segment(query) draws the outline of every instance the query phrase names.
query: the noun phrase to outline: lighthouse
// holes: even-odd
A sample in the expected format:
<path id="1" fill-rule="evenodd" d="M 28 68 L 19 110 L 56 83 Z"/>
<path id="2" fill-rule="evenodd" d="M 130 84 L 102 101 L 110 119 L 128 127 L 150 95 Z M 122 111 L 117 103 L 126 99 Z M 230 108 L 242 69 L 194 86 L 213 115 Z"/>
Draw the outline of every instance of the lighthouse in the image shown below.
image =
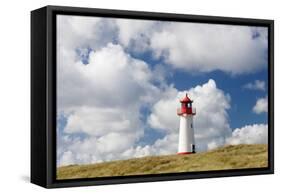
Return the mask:
<path id="1" fill-rule="evenodd" d="M 177 109 L 177 114 L 180 118 L 179 137 L 178 149 L 178 153 L 176 154 L 188 154 L 195 153 L 195 145 L 194 134 L 193 117 L 196 113 L 195 109 L 192 106 L 193 101 L 189 98 L 187 94 L 184 98 L 180 100 L 181 106 L 182 107 Z"/>

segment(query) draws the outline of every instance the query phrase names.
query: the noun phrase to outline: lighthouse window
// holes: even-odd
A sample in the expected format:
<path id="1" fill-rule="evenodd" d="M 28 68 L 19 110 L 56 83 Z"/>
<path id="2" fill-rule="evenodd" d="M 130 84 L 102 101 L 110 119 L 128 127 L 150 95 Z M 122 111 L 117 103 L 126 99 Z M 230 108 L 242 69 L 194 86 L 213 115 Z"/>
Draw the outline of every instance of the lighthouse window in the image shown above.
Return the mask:
<path id="1" fill-rule="evenodd" d="M 191 122 L 191 128 L 193 128 L 193 124 Z"/>
<path id="2" fill-rule="evenodd" d="M 189 109 L 191 107 L 191 103 L 188 103 L 187 106 Z"/>

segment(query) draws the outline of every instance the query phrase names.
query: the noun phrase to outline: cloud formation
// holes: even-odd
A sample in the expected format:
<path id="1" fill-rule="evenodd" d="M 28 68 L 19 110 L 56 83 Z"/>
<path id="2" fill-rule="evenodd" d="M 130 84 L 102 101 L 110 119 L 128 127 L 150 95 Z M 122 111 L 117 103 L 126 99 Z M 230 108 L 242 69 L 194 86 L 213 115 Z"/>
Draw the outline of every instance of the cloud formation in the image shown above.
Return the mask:
<path id="1" fill-rule="evenodd" d="M 247 125 L 241 128 L 237 128 L 233 130 L 232 135 L 232 136 L 226 139 L 226 144 L 236 145 L 239 144 L 267 144 L 268 142 L 268 126 L 265 124 L 254 124 L 252 125 Z"/>
<path id="2" fill-rule="evenodd" d="M 258 71 L 267 66 L 267 48 L 268 50 L 267 39 L 268 36 L 266 28 L 261 28 L 245 26 L 218 25 L 210 24 L 171 22 L 136 21 L 132 20 L 120 20 L 118 27 L 119 29 L 119 37 L 124 46 L 127 47 L 134 45 L 140 46 L 139 52 L 151 50 L 156 58 L 164 58 L 165 62 L 169 64 L 174 68 L 188 71 L 201 72 L 209 72 L 219 70 L 236 75 L 237 74 L 252 73 Z"/>
<path id="3" fill-rule="evenodd" d="M 103 160 L 108 160 L 115 157 L 119 159 L 119 154 L 132 146 L 143 136 L 144 126 L 142 119 L 141 110 L 153 102 L 155 96 L 159 93 L 159 89 L 152 84 L 153 80 L 152 73 L 145 62 L 137 59 L 132 58 L 129 54 L 125 53 L 121 46 L 110 43 L 107 46 L 90 53 L 89 62 L 86 66 L 81 61 L 75 62 L 74 57 L 60 63 L 58 74 L 59 85 L 58 96 L 58 100 L 59 114 L 63 114 L 67 116 L 67 123 L 63 132 L 69 137 L 67 142 L 61 136 L 61 147 L 67 148 L 60 152 L 61 156 L 60 164 L 64 163 L 67 159 L 80 163 L 85 163 Z M 70 138 L 75 134 L 79 137 L 79 134 L 84 134 L 84 138 Z M 81 157 L 82 153 L 88 153 L 87 157 Z M 89 150 L 88 145 L 91 145 L 93 150 Z M 114 156 L 106 153 L 116 153 Z"/>
<path id="4" fill-rule="evenodd" d="M 137 101 L 150 101 L 150 96 L 157 92 L 158 88 L 151 84 L 153 77 L 148 65 L 143 61 L 131 57 L 126 53 L 124 51 L 120 45 L 116 45 L 109 43 L 108 45 L 99 50 L 90 53 L 89 64 L 85 65 L 80 61 L 74 63 L 74 53 L 64 56 L 64 52 L 59 55 L 66 60 L 60 61 L 60 57 L 59 60 L 60 64 L 58 68 L 58 79 L 59 83 L 58 95 L 59 107 L 64 108 L 78 106 L 82 106 L 83 104 L 99 106 L 121 106 L 126 104 L 126 106 L 133 104 Z"/>
<path id="5" fill-rule="evenodd" d="M 255 114 L 267 113 L 268 111 L 268 98 L 267 96 L 263 98 L 259 98 L 256 102 L 255 106 L 253 108 L 253 112 L 257 113 Z"/>
<path id="6" fill-rule="evenodd" d="M 256 80 L 252 83 L 248 83 L 243 86 L 243 88 L 251 90 L 256 90 L 265 91 L 266 89 L 265 81 L 260 80 Z"/>

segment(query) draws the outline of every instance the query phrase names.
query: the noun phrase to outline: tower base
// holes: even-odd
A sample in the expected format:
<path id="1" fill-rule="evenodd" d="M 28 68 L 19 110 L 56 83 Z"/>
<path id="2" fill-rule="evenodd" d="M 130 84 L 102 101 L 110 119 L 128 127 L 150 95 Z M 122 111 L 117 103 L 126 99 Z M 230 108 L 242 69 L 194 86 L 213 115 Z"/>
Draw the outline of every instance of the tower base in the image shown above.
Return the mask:
<path id="1" fill-rule="evenodd" d="M 193 154 L 195 152 L 178 152 L 177 155 L 182 155 Z"/>

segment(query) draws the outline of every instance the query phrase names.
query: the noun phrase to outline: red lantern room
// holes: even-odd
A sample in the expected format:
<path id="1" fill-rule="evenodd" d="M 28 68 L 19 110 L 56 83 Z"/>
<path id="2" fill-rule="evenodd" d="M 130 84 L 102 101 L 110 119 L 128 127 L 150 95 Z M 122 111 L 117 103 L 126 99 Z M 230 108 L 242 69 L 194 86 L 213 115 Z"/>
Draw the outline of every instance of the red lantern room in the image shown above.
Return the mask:
<path id="1" fill-rule="evenodd" d="M 186 95 L 181 101 L 180 99 L 181 106 L 182 107 L 178 109 L 177 112 L 178 115 L 189 114 L 193 115 L 197 114 L 195 112 L 195 108 L 193 111 L 192 105 L 193 101 L 189 98 L 187 94 Z"/>

